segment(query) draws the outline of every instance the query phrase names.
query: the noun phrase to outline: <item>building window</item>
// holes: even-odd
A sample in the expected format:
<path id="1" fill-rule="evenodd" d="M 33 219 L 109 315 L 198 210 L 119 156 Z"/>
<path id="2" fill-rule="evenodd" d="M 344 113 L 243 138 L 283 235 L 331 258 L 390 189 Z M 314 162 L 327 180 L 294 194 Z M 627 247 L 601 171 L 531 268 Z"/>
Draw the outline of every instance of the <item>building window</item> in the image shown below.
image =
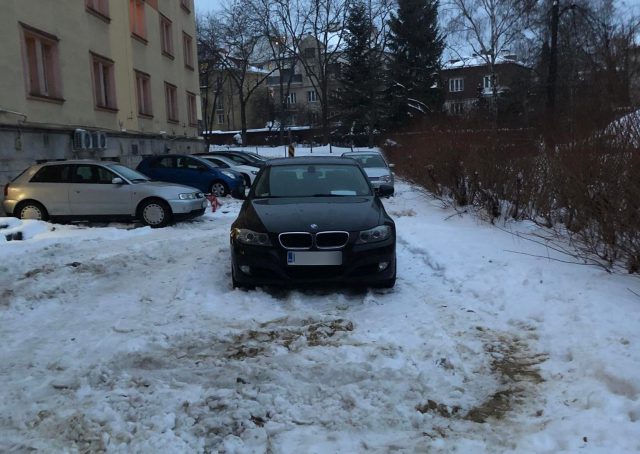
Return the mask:
<path id="1" fill-rule="evenodd" d="M 191 69 L 194 69 L 193 60 L 193 40 L 191 36 L 184 32 L 183 33 L 183 44 L 184 60 L 185 66 Z"/>
<path id="2" fill-rule="evenodd" d="M 184 10 L 189 13 L 191 12 L 191 0 L 179 0 L 181 1 L 181 5 Z"/>
<path id="3" fill-rule="evenodd" d="M 225 117 L 224 113 L 221 113 L 217 114 L 217 123 L 220 124 L 224 124 L 225 122 Z"/>
<path id="4" fill-rule="evenodd" d="M 188 121 L 190 126 L 197 126 L 197 108 L 196 99 L 197 101 L 196 95 L 190 92 L 186 92 L 187 101 L 187 105 Z"/>
<path id="5" fill-rule="evenodd" d="M 464 91 L 464 78 L 451 78 L 453 79 L 449 79 L 449 91 L 452 92 L 460 92 Z"/>
<path id="6" fill-rule="evenodd" d="M 464 103 L 460 102 L 454 102 L 450 104 L 449 109 L 450 113 L 456 115 L 462 115 L 464 112 Z"/>
<path id="7" fill-rule="evenodd" d="M 165 82 L 165 96 L 166 102 L 167 120 L 170 122 L 178 122 L 178 117 L 177 94 L 177 90 L 176 86 Z"/>
<path id="8" fill-rule="evenodd" d="M 145 4 L 144 0 L 129 0 L 130 10 L 130 30 L 133 36 L 141 39 L 146 42 L 145 10 Z"/>
<path id="9" fill-rule="evenodd" d="M 58 43 L 58 38 L 45 32 L 42 32 L 24 24 L 21 24 L 23 33 L 24 52 L 23 57 L 29 95 L 56 99 L 61 100 L 62 96 L 62 89 L 59 68 Z"/>
<path id="10" fill-rule="evenodd" d="M 492 90 L 494 87 L 494 83 L 498 82 L 497 81 L 497 77 L 495 76 L 489 75 L 485 75 L 483 78 L 483 89 L 487 91 Z"/>
<path id="11" fill-rule="evenodd" d="M 143 116 L 152 116 L 151 90 L 150 83 L 150 77 L 148 74 L 136 71 L 136 91 L 138 107 L 138 113 Z"/>
<path id="12" fill-rule="evenodd" d="M 85 4 L 90 11 L 99 15 L 107 19 L 109 18 L 109 0 L 85 0 Z"/>
<path id="13" fill-rule="evenodd" d="M 96 107 L 117 110 L 115 91 L 115 86 L 114 65 L 113 61 L 104 57 L 91 53 L 94 99 Z"/>
<path id="14" fill-rule="evenodd" d="M 173 58 L 174 51 L 173 42 L 172 23 L 169 19 L 162 15 L 160 15 L 160 27 L 161 49 L 163 54 L 169 57 Z"/>
<path id="15" fill-rule="evenodd" d="M 315 90 L 309 90 L 311 91 L 307 91 L 307 101 L 311 103 L 312 102 L 317 102 L 317 94 Z"/>
<path id="16" fill-rule="evenodd" d="M 290 105 L 292 104 L 296 104 L 296 93 L 289 93 L 286 99 L 286 103 Z"/>

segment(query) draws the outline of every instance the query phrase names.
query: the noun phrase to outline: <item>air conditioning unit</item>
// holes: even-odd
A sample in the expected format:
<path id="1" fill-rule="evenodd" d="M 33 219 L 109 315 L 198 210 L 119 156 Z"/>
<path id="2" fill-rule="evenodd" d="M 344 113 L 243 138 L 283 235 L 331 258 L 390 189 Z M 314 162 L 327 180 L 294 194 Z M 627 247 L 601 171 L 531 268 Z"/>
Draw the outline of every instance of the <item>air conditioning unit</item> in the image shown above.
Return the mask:
<path id="1" fill-rule="evenodd" d="M 92 148 L 92 140 L 91 133 L 85 130 L 81 129 L 75 129 L 73 136 L 73 148 L 77 150 L 86 150 Z"/>
<path id="2" fill-rule="evenodd" d="M 107 136 L 105 132 L 99 131 L 95 131 L 91 133 L 92 144 L 90 148 L 96 149 L 103 150 L 107 148 Z"/>

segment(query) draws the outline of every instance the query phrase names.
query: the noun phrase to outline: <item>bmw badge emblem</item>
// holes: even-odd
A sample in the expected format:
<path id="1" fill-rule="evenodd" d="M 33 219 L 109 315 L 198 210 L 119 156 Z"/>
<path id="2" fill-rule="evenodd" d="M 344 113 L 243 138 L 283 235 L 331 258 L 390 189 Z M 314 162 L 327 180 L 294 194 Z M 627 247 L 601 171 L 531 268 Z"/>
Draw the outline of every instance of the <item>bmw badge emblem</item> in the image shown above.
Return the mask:
<path id="1" fill-rule="evenodd" d="M 312 224 L 311 223 L 310 228 L 314 230 L 318 229 L 318 225 L 316 224 Z"/>

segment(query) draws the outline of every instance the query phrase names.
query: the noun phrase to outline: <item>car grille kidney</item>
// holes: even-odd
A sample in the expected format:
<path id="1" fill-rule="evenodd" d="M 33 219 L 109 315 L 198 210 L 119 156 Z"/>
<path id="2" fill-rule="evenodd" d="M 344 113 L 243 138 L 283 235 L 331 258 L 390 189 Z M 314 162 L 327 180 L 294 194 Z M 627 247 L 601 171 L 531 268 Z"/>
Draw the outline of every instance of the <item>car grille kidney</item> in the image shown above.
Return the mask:
<path id="1" fill-rule="evenodd" d="M 310 249 L 313 244 L 313 238 L 311 234 L 307 232 L 286 232 L 280 234 L 279 237 L 280 244 L 287 249 Z"/>
<path id="2" fill-rule="evenodd" d="M 341 248 L 345 246 L 348 242 L 349 238 L 349 233 L 345 231 L 330 231 L 326 232 L 320 232 L 316 234 L 316 246 L 320 249 L 326 249 Z"/>
<path id="3" fill-rule="evenodd" d="M 314 245 L 319 249 L 338 249 L 343 247 L 349 242 L 349 233 L 345 231 L 329 231 L 325 232 L 320 232 L 315 235 L 307 232 L 284 232 L 279 235 L 279 241 L 282 247 L 286 249 L 300 250 L 311 249 Z"/>

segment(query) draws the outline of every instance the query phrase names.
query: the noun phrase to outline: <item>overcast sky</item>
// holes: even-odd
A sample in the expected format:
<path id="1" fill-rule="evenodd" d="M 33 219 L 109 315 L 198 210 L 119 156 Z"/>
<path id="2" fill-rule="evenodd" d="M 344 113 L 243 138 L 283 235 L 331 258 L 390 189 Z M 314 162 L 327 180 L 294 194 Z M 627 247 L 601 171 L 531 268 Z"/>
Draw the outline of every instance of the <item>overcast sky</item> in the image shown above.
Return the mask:
<path id="1" fill-rule="evenodd" d="M 221 5 L 228 0 L 194 0 L 197 13 L 198 12 L 208 12 L 214 10 L 219 9 Z M 631 10 L 636 14 L 640 14 L 640 0 L 618 0 L 617 3 L 621 5 L 621 9 L 627 8 Z M 441 5 L 447 1 L 445 0 L 441 0 Z M 563 0 L 562 3 L 568 2 L 568 0 Z"/>

